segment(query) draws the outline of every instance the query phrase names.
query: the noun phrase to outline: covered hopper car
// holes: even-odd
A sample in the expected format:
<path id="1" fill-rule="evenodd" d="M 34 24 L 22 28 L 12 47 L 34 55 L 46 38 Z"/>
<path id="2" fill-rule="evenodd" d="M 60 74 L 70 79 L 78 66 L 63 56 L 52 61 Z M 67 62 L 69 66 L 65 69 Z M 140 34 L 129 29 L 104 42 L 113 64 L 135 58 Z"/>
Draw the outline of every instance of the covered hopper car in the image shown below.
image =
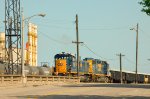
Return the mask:
<path id="1" fill-rule="evenodd" d="M 123 83 L 135 83 L 135 80 L 136 76 L 135 72 L 123 71 L 122 73 L 122 77 Z M 137 75 L 138 80 L 137 78 L 137 82 L 139 83 L 150 83 L 150 75 L 149 74 L 139 73 Z M 110 70 L 111 76 L 111 81 L 114 83 L 120 83 L 120 79 L 121 79 L 120 75 L 120 71 L 114 70 Z"/>

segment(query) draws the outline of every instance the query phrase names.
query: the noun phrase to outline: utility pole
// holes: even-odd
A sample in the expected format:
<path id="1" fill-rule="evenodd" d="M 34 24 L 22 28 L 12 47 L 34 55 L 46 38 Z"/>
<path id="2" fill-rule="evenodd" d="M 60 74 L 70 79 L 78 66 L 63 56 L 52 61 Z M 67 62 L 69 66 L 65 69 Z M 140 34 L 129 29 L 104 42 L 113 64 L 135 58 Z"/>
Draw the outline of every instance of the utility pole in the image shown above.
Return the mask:
<path id="1" fill-rule="evenodd" d="M 122 56 L 126 56 L 124 55 L 122 55 L 121 53 L 116 55 L 120 57 L 120 83 L 122 84 L 123 83 L 122 72 Z"/>
<path id="2" fill-rule="evenodd" d="M 136 36 L 136 77 L 135 82 L 137 85 L 138 81 L 137 72 L 138 58 L 138 23 L 137 23 Z"/>
<path id="3" fill-rule="evenodd" d="M 78 15 L 76 13 L 76 22 L 75 20 L 76 26 L 76 42 L 72 42 L 72 43 L 76 43 L 77 47 L 77 76 L 79 76 L 79 44 L 84 42 L 79 42 L 78 27 Z"/>
<path id="4" fill-rule="evenodd" d="M 138 81 L 138 77 L 137 73 L 138 69 L 137 70 L 138 64 L 138 29 L 139 27 L 138 22 L 136 28 L 132 28 L 129 30 L 135 30 L 136 32 L 136 64 L 135 77 L 135 82 L 137 85 Z"/>

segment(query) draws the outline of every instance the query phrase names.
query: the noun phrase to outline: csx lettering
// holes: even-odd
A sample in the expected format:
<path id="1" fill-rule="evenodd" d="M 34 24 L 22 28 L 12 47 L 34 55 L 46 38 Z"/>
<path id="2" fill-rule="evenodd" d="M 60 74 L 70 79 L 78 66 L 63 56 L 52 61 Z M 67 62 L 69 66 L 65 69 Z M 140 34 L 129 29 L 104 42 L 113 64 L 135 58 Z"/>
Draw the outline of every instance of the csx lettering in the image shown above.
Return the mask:
<path id="1" fill-rule="evenodd" d="M 59 63 L 56 65 L 60 66 L 63 66 L 63 63 Z"/>

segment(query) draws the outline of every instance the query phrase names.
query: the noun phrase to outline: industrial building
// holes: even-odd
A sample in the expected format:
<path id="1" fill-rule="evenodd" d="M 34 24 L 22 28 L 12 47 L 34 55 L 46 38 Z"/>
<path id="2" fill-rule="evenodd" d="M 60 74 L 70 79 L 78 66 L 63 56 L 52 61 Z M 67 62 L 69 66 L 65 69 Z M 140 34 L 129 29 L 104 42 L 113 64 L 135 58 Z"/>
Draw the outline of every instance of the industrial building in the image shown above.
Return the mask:
<path id="1" fill-rule="evenodd" d="M 0 60 L 1 62 L 5 62 L 6 60 L 6 63 L 8 59 L 7 55 L 5 60 L 5 33 L 4 32 L 0 32 Z M 16 63 L 15 60 L 17 59 L 17 55 L 16 57 L 14 53 L 13 56 L 12 56 L 14 60 L 14 63 Z M 13 47 L 14 51 L 13 53 L 17 51 L 17 50 L 18 49 L 14 48 Z M 21 55 L 21 49 L 18 50 Z M 21 59 L 19 59 L 19 63 L 21 63 Z M 7 48 L 7 50 L 8 50 L 8 49 Z M 26 54 L 26 53 L 25 52 L 25 54 Z M 25 57 L 25 59 L 26 59 L 26 58 Z"/>
<path id="2" fill-rule="evenodd" d="M 34 23 L 29 23 L 28 26 L 28 42 L 26 44 L 26 62 L 24 62 L 28 65 L 33 66 L 37 66 L 37 25 L 33 24 Z"/>
<path id="3" fill-rule="evenodd" d="M 3 61 L 5 57 L 5 33 L 4 32 L 0 32 L 0 61 Z"/>
<path id="4" fill-rule="evenodd" d="M 33 66 L 37 66 L 37 25 L 33 24 L 34 23 L 29 23 L 28 26 L 28 40 L 26 44 L 26 49 L 24 49 L 24 63 L 27 65 Z M 0 61 L 4 61 L 3 62 L 5 61 L 5 34 L 4 32 L 0 32 Z M 14 61 L 17 57 L 18 56 L 13 56 Z M 20 58 L 19 63 L 21 63 L 21 59 Z M 19 50 L 19 53 L 21 53 L 21 50 Z M 6 62 L 7 60 L 7 55 L 6 57 Z M 15 48 L 14 49 L 15 51 Z"/>

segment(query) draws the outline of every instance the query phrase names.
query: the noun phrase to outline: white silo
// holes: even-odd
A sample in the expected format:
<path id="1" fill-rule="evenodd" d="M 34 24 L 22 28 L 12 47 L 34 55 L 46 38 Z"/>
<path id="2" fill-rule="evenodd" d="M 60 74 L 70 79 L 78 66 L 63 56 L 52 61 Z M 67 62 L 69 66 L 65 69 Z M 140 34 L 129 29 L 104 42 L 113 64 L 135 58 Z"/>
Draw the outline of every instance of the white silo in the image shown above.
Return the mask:
<path id="1" fill-rule="evenodd" d="M 28 56 L 29 60 L 28 58 L 28 64 L 32 66 L 32 31 L 33 33 L 32 25 L 33 24 L 29 23 L 28 28 L 28 43 L 29 45 L 28 50 L 28 54 L 29 58 Z"/>
<path id="2" fill-rule="evenodd" d="M 0 33 L 0 61 L 4 61 L 5 57 L 5 33 L 1 32 Z"/>

